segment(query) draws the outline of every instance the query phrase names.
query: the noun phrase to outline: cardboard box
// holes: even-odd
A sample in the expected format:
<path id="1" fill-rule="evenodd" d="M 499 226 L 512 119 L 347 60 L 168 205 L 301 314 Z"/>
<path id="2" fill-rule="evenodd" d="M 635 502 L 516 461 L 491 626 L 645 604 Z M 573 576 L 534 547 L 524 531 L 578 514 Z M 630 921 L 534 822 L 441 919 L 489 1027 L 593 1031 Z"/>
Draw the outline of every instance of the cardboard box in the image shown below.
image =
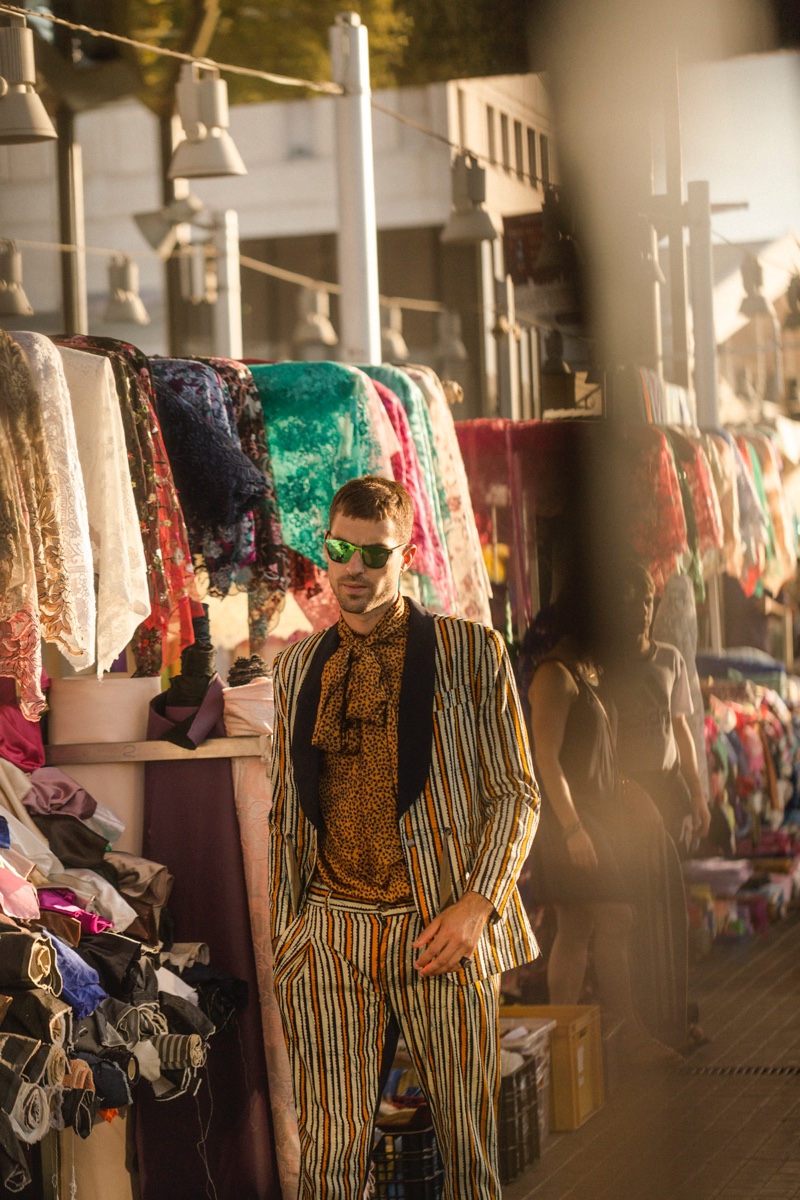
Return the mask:
<path id="1" fill-rule="evenodd" d="M 500 1007 L 500 1017 L 523 1021 L 526 1017 L 553 1019 L 557 1024 L 551 1035 L 550 1127 L 554 1131 L 576 1130 L 605 1104 L 600 1011 L 597 1006 L 569 1006 L 545 1005 Z"/>

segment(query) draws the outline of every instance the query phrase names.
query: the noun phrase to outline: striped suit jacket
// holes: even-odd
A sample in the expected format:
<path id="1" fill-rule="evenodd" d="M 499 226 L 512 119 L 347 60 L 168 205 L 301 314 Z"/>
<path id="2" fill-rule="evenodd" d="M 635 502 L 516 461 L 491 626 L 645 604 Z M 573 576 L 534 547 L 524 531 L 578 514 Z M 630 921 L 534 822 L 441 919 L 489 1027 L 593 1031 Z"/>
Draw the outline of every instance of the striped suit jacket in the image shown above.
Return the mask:
<path id="1" fill-rule="evenodd" d="M 539 951 L 516 887 L 517 878 L 530 849 L 539 817 L 539 794 L 533 777 L 526 731 L 505 646 L 497 632 L 473 621 L 434 615 L 412 601 L 399 706 L 397 818 L 414 900 L 424 924 L 469 887 L 488 898 L 494 909 L 469 966 L 457 973 L 464 981 L 484 978 L 534 959 Z M 319 796 L 320 751 L 312 744 L 323 667 L 339 645 L 337 625 L 288 647 L 274 663 L 275 725 L 273 744 L 273 801 L 269 859 L 273 940 L 276 947 L 301 912 L 316 867 L 318 839 L 324 829 Z"/>

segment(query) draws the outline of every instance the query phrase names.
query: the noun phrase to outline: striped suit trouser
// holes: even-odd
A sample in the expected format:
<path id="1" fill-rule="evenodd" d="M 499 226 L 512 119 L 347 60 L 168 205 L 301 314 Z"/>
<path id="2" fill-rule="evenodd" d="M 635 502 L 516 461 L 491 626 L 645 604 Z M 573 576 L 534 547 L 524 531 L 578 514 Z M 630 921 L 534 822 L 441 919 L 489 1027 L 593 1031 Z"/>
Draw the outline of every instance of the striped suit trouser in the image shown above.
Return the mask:
<path id="1" fill-rule="evenodd" d="M 412 964 L 418 953 L 411 945 L 424 926 L 412 906 L 377 906 L 325 896 L 313 889 L 304 910 L 279 939 L 275 954 L 275 986 L 291 1063 L 301 1145 L 299 1200 L 361 1200 L 371 1152 L 382 1062 L 391 1026 L 399 1027 L 429 1105 L 445 1175 L 444 1200 L 501 1200 L 497 1169 L 498 1007 L 499 976 L 464 984 L 454 974 L 421 978 Z"/>

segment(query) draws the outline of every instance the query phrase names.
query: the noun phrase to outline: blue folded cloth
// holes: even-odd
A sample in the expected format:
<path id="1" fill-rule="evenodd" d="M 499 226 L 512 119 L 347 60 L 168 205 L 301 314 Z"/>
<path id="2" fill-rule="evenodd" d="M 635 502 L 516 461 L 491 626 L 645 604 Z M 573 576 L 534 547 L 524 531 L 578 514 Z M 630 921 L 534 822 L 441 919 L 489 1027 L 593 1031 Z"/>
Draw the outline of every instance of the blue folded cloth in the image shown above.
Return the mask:
<path id="1" fill-rule="evenodd" d="M 74 949 L 51 933 L 43 936 L 48 936 L 54 945 L 58 966 L 63 982 L 61 998 L 73 1008 L 77 1019 L 81 1020 L 93 1013 L 108 995 L 100 985 L 98 972 L 82 959 Z"/>

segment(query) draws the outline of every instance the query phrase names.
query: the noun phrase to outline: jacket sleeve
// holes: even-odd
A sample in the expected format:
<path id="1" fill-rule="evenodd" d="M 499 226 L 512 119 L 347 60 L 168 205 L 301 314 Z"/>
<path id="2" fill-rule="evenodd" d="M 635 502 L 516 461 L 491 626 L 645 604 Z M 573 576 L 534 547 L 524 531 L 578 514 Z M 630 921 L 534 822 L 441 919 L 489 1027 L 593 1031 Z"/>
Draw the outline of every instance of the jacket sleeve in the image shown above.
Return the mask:
<path id="1" fill-rule="evenodd" d="M 486 897 L 494 906 L 496 920 L 501 918 L 531 847 L 539 819 L 540 797 L 533 776 L 527 734 L 516 686 L 505 646 L 495 630 L 486 629 L 487 639 L 481 666 L 481 680 L 485 682 L 477 712 L 478 770 L 485 824 L 468 888 Z"/>
<path id="2" fill-rule="evenodd" d="M 295 900 L 296 858 L 293 859 L 296 831 L 291 827 L 292 813 L 296 813 L 298 807 L 290 802 L 290 795 L 294 786 L 290 753 L 290 740 L 284 672 L 281 655 L 276 658 L 273 671 L 274 703 L 274 722 L 271 779 L 272 783 L 272 802 L 268 854 L 268 865 L 270 885 L 270 919 L 273 944 L 289 925 L 295 914 Z"/>

